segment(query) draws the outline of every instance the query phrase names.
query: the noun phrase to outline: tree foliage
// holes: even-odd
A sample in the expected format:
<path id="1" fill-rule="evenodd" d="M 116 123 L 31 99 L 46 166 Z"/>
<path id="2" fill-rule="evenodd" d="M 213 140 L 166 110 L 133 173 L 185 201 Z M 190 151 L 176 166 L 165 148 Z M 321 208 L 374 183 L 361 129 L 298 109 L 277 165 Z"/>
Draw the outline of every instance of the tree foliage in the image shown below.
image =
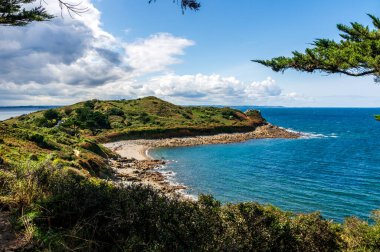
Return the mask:
<path id="1" fill-rule="evenodd" d="M 0 25 L 11 26 L 23 26 L 36 21 L 46 21 L 54 18 L 54 15 L 47 12 L 43 5 L 47 3 L 45 1 L 37 0 L 0 0 Z M 65 10 L 72 18 L 74 13 L 75 14 L 79 15 L 86 12 L 87 8 L 82 6 L 81 2 L 75 3 L 68 2 L 63 0 L 55 0 L 60 7 L 62 11 Z M 181 0 L 181 7 L 183 11 L 187 9 L 194 10 L 198 10 L 200 7 L 200 3 L 196 0 Z M 35 7 L 31 7 L 31 4 L 34 4 L 39 2 L 39 6 Z M 155 0 L 149 0 L 149 3 L 157 1 Z M 172 2 L 179 2 L 178 0 Z"/>
<path id="2" fill-rule="evenodd" d="M 193 10 L 196 11 L 200 9 L 201 5 L 198 0 L 181 0 L 181 7 L 183 11 L 187 9 Z M 155 2 L 158 0 L 149 0 L 149 3 Z M 180 2 L 177 0 L 173 0 L 173 2 Z"/>
<path id="3" fill-rule="evenodd" d="M 35 0 L 0 0 L 0 25 L 18 26 L 22 26 L 35 21 L 44 21 L 53 18 L 53 15 L 48 14 L 44 8 L 40 4 L 40 6 L 28 9 L 24 7 L 28 4 L 35 2 Z"/>
<path id="4" fill-rule="evenodd" d="M 368 15 L 371 19 L 375 29 L 371 29 L 367 26 L 354 22 L 349 25 L 338 24 L 337 27 L 341 33 L 339 37 L 343 38 L 338 42 L 327 39 L 318 39 L 314 41 L 312 48 L 307 48 L 304 53 L 296 51 L 292 52 L 293 57 L 279 57 L 268 60 L 254 60 L 252 61 L 262 64 L 271 68 L 277 72 L 289 69 L 294 69 L 300 71 L 312 73 L 318 71 L 330 74 L 337 73 L 353 76 L 363 76 L 370 75 L 375 76 L 375 81 L 380 81 L 380 19 L 372 15 Z"/>
<path id="5" fill-rule="evenodd" d="M 50 109 L 46 110 L 43 114 L 44 118 L 47 118 L 45 119 L 49 120 L 59 119 L 60 116 L 58 111 L 54 109 Z"/>

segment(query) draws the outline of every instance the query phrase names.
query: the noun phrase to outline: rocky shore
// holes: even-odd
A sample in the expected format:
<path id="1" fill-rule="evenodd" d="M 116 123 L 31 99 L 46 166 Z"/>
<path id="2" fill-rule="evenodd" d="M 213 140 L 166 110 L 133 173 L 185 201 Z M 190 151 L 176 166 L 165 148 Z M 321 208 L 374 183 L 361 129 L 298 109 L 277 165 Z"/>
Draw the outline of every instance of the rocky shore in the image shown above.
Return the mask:
<path id="1" fill-rule="evenodd" d="M 171 195 L 177 193 L 181 190 L 187 189 L 186 187 L 181 185 L 174 185 L 168 182 L 166 177 L 163 173 L 159 172 L 160 167 L 162 167 L 166 162 L 162 160 L 154 160 L 150 159 L 146 160 L 137 160 L 133 158 L 124 158 L 122 157 L 117 159 L 111 159 L 110 162 L 111 166 L 114 170 L 116 178 L 115 182 L 125 186 L 129 185 L 133 183 L 137 183 L 151 186 L 161 191 L 166 194 L 170 194 Z"/>
<path id="2" fill-rule="evenodd" d="M 128 140 L 104 144 L 104 146 L 114 151 L 119 154 L 122 158 L 110 160 L 111 166 L 114 170 L 117 178 L 116 182 L 126 185 L 134 183 L 138 183 L 152 186 L 167 194 L 181 194 L 186 187 L 181 185 L 175 185 L 169 182 L 166 176 L 158 170 L 165 164 L 165 160 L 154 160 L 146 153 L 150 148 L 167 147 L 193 146 L 211 144 L 223 144 L 247 141 L 251 139 L 280 138 L 285 138 L 289 139 L 302 137 L 300 133 L 292 132 L 282 128 L 268 124 L 257 127 L 254 131 L 243 133 L 221 134 L 209 136 L 187 137 L 182 138 L 150 139 Z"/>

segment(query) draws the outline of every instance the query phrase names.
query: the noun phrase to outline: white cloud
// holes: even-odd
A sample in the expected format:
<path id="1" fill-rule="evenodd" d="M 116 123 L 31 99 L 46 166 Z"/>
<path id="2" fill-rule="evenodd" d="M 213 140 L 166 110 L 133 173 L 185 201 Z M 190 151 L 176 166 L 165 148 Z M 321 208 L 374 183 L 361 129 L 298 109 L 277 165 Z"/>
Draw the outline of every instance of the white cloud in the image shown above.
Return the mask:
<path id="1" fill-rule="evenodd" d="M 128 44 L 103 30 L 100 19 L 101 13 L 92 5 L 90 0 L 84 0 L 81 5 L 89 10 L 81 16 L 57 18 L 49 22 L 34 23 L 25 27 L 7 27 L 0 30 L 0 105 L 57 104 L 66 104 L 88 99 L 111 99 L 132 98 L 153 95 L 178 103 L 187 104 L 250 104 L 272 100 L 297 99 L 299 95 L 291 93 L 285 94 L 272 78 L 268 78 L 260 82 L 244 82 L 232 76 L 226 77 L 218 74 L 206 75 L 202 74 L 188 75 L 165 74 L 171 65 L 181 63 L 179 56 L 184 54 L 186 48 L 195 44 L 193 41 L 166 33 L 155 34 Z M 57 4 L 50 3 L 47 7 L 48 11 L 60 17 L 62 11 Z M 158 76 L 149 77 L 154 73 Z"/>
<path id="2" fill-rule="evenodd" d="M 269 77 L 263 81 L 247 83 L 239 80 L 234 76 L 224 77 L 218 74 L 208 75 L 199 74 L 193 75 L 177 75 L 170 74 L 154 77 L 147 81 L 143 88 L 142 93 L 149 95 L 155 95 L 160 97 L 164 97 L 168 99 L 182 100 L 187 102 L 208 104 L 212 103 L 217 104 L 239 104 L 248 103 L 252 104 L 261 99 L 271 97 L 279 97 L 283 94 L 281 88 L 277 85 L 273 79 Z"/>
<path id="3" fill-rule="evenodd" d="M 127 44 L 125 47 L 126 54 L 128 55 L 128 62 L 130 66 L 140 73 L 151 72 L 156 72 L 160 71 L 165 70 L 167 66 L 182 62 L 174 56 L 184 55 L 184 48 L 194 45 L 194 42 L 183 38 L 177 38 L 170 34 L 166 33 L 162 33 L 153 35 L 146 39 L 140 40 L 136 42 L 131 44 Z"/>
<path id="4" fill-rule="evenodd" d="M 141 39 L 133 43 L 129 44 L 116 38 L 102 29 L 100 19 L 100 12 L 92 5 L 90 0 L 82 1 L 82 6 L 88 9 L 86 13 L 73 19 L 69 17 L 55 19 L 49 22 L 34 23 L 25 27 L 8 27 L 0 30 L 0 84 L 9 82 L 22 85 L 35 82 L 41 84 L 60 84 L 98 86 L 114 81 L 135 78 L 142 75 L 163 70 L 168 66 L 181 62 L 175 57 L 183 54 L 186 47 L 193 45 L 192 41 L 165 33 L 153 35 L 145 39 Z M 62 12 L 57 4 L 50 3 L 47 7 L 48 11 L 58 16 Z"/>

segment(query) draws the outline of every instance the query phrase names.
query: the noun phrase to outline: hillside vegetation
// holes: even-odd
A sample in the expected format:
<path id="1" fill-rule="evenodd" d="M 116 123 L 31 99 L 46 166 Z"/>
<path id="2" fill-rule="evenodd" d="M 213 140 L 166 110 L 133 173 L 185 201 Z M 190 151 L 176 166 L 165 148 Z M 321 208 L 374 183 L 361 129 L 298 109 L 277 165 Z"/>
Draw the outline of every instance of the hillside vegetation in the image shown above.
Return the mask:
<path id="1" fill-rule="evenodd" d="M 99 143 L 119 139 L 129 139 L 143 137 L 157 138 L 167 136 L 185 136 L 226 132 L 242 132 L 251 130 L 266 122 L 257 111 L 243 112 L 227 108 L 195 107 L 183 107 L 174 105 L 153 97 L 127 101 L 102 101 L 94 100 L 65 107 L 33 113 L 8 120 L 0 123 L 0 211 L 12 212 L 12 224 L 32 246 L 32 250 L 55 251 L 253 251 L 380 251 L 380 215 L 375 211 L 373 224 L 354 218 L 349 218 L 342 225 L 322 218 L 319 213 L 305 214 L 296 214 L 282 211 L 276 207 L 254 203 L 222 204 L 210 196 L 201 195 L 196 202 L 168 196 L 151 188 L 134 185 L 127 188 L 120 188 L 104 179 L 113 178 L 106 158 L 117 156 Z"/>
<path id="2" fill-rule="evenodd" d="M 0 152 L 2 160 L 6 163 L 38 161 L 48 159 L 52 161 L 54 165 L 79 169 L 82 173 L 104 177 L 108 175 L 106 158 L 116 155 L 103 147 L 99 143 L 122 139 L 145 138 L 160 138 L 176 136 L 185 136 L 220 133 L 249 131 L 266 122 L 257 111 L 251 111 L 246 114 L 240 111 L 229 108 L 201 107 L 182 107 L 164 101 L 154 97 L 147 97 L 142 99 L 132 100 L 106 101 L 92 100 L 64 107 L 37 112 L 0 122 Z"/>

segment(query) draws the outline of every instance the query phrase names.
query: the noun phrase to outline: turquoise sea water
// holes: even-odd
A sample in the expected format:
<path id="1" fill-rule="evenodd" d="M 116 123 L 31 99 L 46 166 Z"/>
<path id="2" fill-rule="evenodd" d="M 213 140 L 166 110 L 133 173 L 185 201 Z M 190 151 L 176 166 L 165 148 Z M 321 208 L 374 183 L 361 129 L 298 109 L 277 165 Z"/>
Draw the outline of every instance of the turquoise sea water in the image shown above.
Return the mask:
<path id="1" fill-rule="evenodd" d="M 362 218 L 368 218 L 371 210 L 380 209 L 380 122 L 374 121 L 373 114 L 380 113 L 380 109 L 334 108 L 260 108 L 264 117 L 273 124 L 307 133 L 305 138 L 293 140 L 251 140 L 243 143 L 173 148 L 164 148 L 152 150 L 150 154 L 157 158 L 162 158 L 170 160 L 164 171 L 173 173 L 173 181 L 189 186 L 188 193 L 194 195 L 201 193 L 213 194 L 216 198 L 224 202 L 255 201 L 262 203 L 270 203 L 283 209 L 298 212 L 320 211 L 324 217 L 342 221 L 344 217 L 355 215 Z M 240 107 L 243 111 L 248 107 Z"/>

